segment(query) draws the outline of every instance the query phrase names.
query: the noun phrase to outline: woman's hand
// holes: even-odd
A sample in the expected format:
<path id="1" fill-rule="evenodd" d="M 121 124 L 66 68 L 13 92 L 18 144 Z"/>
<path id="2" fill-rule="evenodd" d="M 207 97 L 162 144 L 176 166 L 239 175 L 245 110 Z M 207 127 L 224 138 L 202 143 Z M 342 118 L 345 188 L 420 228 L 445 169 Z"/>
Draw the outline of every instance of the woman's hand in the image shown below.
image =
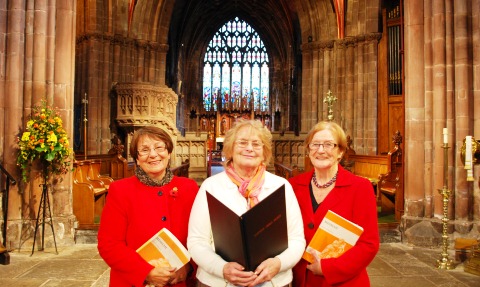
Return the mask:
<path id="1" fill-rule="evenodd" d="M 323 275 L 322 267 L 321 266 L 321 262 L 317 254 L 315 252 L 314 255 L 315 258 L 313 263 L 308 265 L 307 266 L 306 268 L 311 271 L 314 275 Z"/>
<path id="2" fill-rule="evenodd" d="M 274 276 L 280 271 L 281 266 L 281 262 L 279 258 L 275 257 L 273 258 L 269 258 L 264 261 L 256 268 L 255 273 L 258 277 L 251 283 L 247 286 L 255 286 L 259 284 L 267 281 L 271 281 Z"/>
<path id="3" fill-rule="evenodd" d="M 167 285 L 173 276 L 174 276 L 176 268 L 170 267 L 156 267 L 150 271 L 146 277 L 146 281 L 147 281 L 149 285 L 158 286 L 162 287 L 163 286 Z"/>
<path id="4" fill-rule="evenodd" d="M 230 262 L 226 264 L 225 264 L 223 268 L 223 275 L 224 279 L 233 284 L 239 286 L 249 286 L 257 277 L 257 276 L 254 272 L 248 271 L 244 271 L 244 267 L 239 264 L 235 262 Z"/>
<path id="5" fill-rule="evenodd" d="M 186 280 L 189 272 L 192 268 L 190 264 L 187 264 L 175 272 L 173 274 L 168 283 L 168 284 L 173 285 Z"/>

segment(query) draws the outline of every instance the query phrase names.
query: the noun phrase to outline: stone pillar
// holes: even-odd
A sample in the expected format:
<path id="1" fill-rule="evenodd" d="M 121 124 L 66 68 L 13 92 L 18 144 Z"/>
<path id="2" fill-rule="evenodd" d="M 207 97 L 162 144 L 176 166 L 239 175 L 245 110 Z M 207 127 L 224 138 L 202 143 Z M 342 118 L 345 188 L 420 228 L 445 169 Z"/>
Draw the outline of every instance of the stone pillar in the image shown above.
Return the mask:
<path id="1" fill-rule="evenodd" d="M 355 60 L 355 69 L 354 74 L 356 85 L 354 86 L 353 107 L 354 112 L 353 113 L 351 121 L 352 127 L 352 132 L 350 135 L 353 139 L 353 143 L 355 151 L 360 154 L 366 154 L 365 149 L 364 138 L 365 124 L 364 120 L 365 110 L 364 104 L 366 95 L 365 86 L 365 81 L 364 73 L 365 75 L 364 58 L 365 56 L 363 52 L 364 48 L 364 43 L 358 43 L 356 48 L 357 54 Z"/>
<path id="2" fill-rule="evenodd" d="M 47 94 L 48 98 L 51 99 L 50 105 L 58 109 L 64 122 L 64 127 L 68 134 L 70 142 L 70 146 L 73 147 L 73 114 L 74 92 L 75 64 L 75 58 L 76 12 L 76 0 L 68 1 L 57 1 L 56 6 L 49 6 L 49 27 L 55 27 L 52 31 L 52 45 L 47 45 L 48 49 L 47 52 L 48 56 L 47 65 L 52 65 L 52 79 L 46 81 L 53 83 L 53 95 Z M 71 172 L 64 177 L 62 182 L 53 186 L 53 209 L 55 228 L 55 233 L 57 240 L 57 244 L 74 244 L 74 222 L 77 220 L 73 214 L 72 197 Z"/>
<path id="3" fill-rule="evenodd" d="M 325 104 L 324 105 L 323 99 L 326 95 L 326 94 L 330 89 L 335 95 L 336 91 L 336 83 L 335 76 L 336 67 L 335 63 L 334 41 L 324 41 L 320 43 L 320 49 L 323 55 L 323 60 L 322 71 L 320 75 L 322 77 L 319 79 L 322 83 L 322 88 L 319 92 L 320 99 L 318 102 L 318 120 L 323 120 L 327 118 L 328 111 Z"/>
<path id="4" fill-rule="evenodd" d="M 340 95 L 343 100 L 339 106 L 336 118 L 338 123 L 340 124 L 345 131 L 347 135 L 352 135 L 353 129 L 353 104 L 355 91 L 354 90 L 356 85 L 355 76 L 355 69 L 356 65 L 355 60 L 356 45 L 348 45 L 346 53 L 346 60 L 345 75 L 346 73 L 345 81 L 345 85 L 344 94 Z"/>
<path id="5" fill-rule="evenodd" d="M 416 149 L 413 156 L 420 156 L 425 157 L 424 164 L 424 168 L 421 175 L 424 176 L 423 186 L 417 184 L 417 188 L 421 187 L 424 191 L 418 190 L 413 194 L 412 201 L 414 205 L 412 211 L 415 210 L 412 216 L 423 216 L 426 218 L 432 218 L 434 213 L 434 196 L 438 193 L 434 188 L 433 183 L 434 164 L 432 155 L 435 147 L 439 149 L 439 145 L 434 145 L 431 139 L 433 135 L 432 121 L 433 122 L 431 109 L 434 105 L 433 90 L 433 75 L 432 70 L 433 66 L 432 35 L 432 9 L 426 9 L 422 12 L 421 7 L 417 6 L 415 11 L 407 11 L 411 14 L 414 29 L 411 39 L 415 36 L 420 44 L 423 35 L 424 46 L 422 54 L 417 54 L 419 47 L 411 45 L 414 49 L 411 53 L 415 55 L 412 61 L 408 61 L 405 52 L 405 68 L 408 63 L 412 65 L 411 69 L 416 69 L 419 65 L 424 65 L 424 82 L 420 84 L 420 71 L 416 71 L 415 77 L 408 77 L 408 81 L 412 80 L 415 90 L 409 90 L 405 89 L 405 99 L 408 99 L 417 106 L 415 112 L 412 116 L 419 117 L 423 114 L 423 118 L 419 123 L 412 126 L 412 135 L 419 138 L 418 142 L 414 139 L 413 147 L 416 147 L 420 142 L 424 142 L 424 150 Z M 413 97 L 408 97 L 409 93 L 413 94 L 424 88 L 424 96 L 417 99 Z M 406 163 L 405 174 L 405 180 L 407 177 L 408 167 Z M 408 132 L 405 132 L 405 143 L 410 140 L 407 139 Z M 404 114 L 408 115 L 408 109 L 406 105 Z M 405 84 L 407 89 L 407 76 L 405 76 Z M 410 120 L 406 118 L 406 128 Z M 407 38 L 403 41 L 406 45 Z M 410 160 L 410 156 L 404 158 Z M 407 69 L 404 74 L 407 75 Z M 404 197 L 407 198 L 407 192 Z M 420 28 L 422 30 L 420 35 Z M 405 185 L 405 192 L 407 190 Z"/>
<path id="6" fill-rule="evenodd" d="M 425 192 L 432 190 L 426 188 L 427 179 L 425 172 L 428 167 L 424 165 L 429 162 L 430 157 L 426 158 L 425 151 L 422 147 L 426 144 L 427 148 L 429 144 L 425 142 L 425 121 L 426 103 L 423 94 L 428 94 L 425 88 L 424 76 L 425 70 L 419 67 L 425 67 L 428 58 L 424 51 L 424 28 L 423 1 L 411 0 L 405 0 L 404 4 L 405 10 L 404 24 L 405 66 L 405 139 L 404 143 L 405 149 L 405 175 L 404 179 L 405 191 L 405 215 L 415 217 L 424 217 Z"/>
<path id="7" fill-rule="evenodd" d="M 19 127 L 25 126 L 21 116 L 30 112 L 24 110 L 24 93 L 32 89 L 26 83 L 22 84 L 26 75 L 24 72 L 24 64 L 28 63 L 26 58 L 25 42 L 27 39 L 25 34 L 26 28 L 26 12 L 22 2 L 15 1 L 8 4 L 8 9 L 4 1 L 5 7 L 0 7 L 0 11 L 4 11 L 3 17 L 0 17 L 1 37 L 4 37 L 5 41 L 0 41 L 0 55 L 5 55 L 5 63 L 0 62 L 0 99 L 2 106 L 1 122 L 4 136 L 1 140 L 2 144 L 2 153 L 4 160 L 2 164 L 7 171 L 17 179 L 21 179 L 20 172 L 16 165 L 16 157 L 18 152 L 16 145 L 17 136 L 19 136 Z M 18 242 L 21 227 L 20 223 L 22 219 L 22 208 L 24 207 L 22 195 L 19 189 L 21 186 L 23 191 L 24 184 L 18 183 L 10 188 L 6 248 L 15 248 Z"/>
<path id="8" fill-rule="evenodd" d="M 0 52 L 5 51 L 5 65 L 0 64 L 0 75 L 5 75 L 0 81 L 3 107 L 2 120 L 6 122 L 4 136 L 5 155 L 3 165 L 15 178 L 20 178 L 20 171 L 16 166 L 17 149 L 16 140 L 21 134 L 33 106 L 39 105 L 41 100 L 45 99 L 49 105 L 59 111 L 70 141 L 73 142 L 73 100 L 75 33 L 75 16 L 76 0 L 51 2 L 31 1 L 9 1 L 7 7 L 0 7 L 6 13 L 0 22 L 0 31 L 6 32 L 5 42 L 0 45 Z M 10 190 L 10 195 L 7 234 L 7 248 L 17 248 L 21 243 L 23 248 L 32 248 L 33 236 L 32 230 L 35 224 L 41 193 L 39 186 L 40 181 L 34 177 L 39 171 L 34 168 L 29 183 L 20 182 Z M 50 200 L 57 245 L 73 245 L 73 225 L 75 220 L 71 205 L 71 175 L 67 174 L 61 183 L 52 184 Z M 45 231 L 45 247 L 51 247 L 53 243 L 52 234 L 47 224 Z"/>
<path id="9" fill-rule="evenodd" d="M 475 195 L 478 191 L 476 185 L 465 182 L 466 175 L 459 157 L 461 146 L 466 135 L 476 135 L 475 123 L 479 121 L 475 109 L 475 91 L 479 89 L 475 82 L 476 71 L 471 65 L 475 66 L 475 57 L 478 65 L 479 53 L 475 46 L 479 39 L 478 24 L 468 25 L 475 15 L 479 16 L 480 2 L 462 1 L 427 1 L 405 0 L 405 6 L 405 96 L 406 116 L 405 147 L 405 214 L 402 220 L 405 241 L 411 244 L 433 246 L 442 244 L 443 197 L 439 192 L 444 183 L 444 155 L 442 131 L 444 127 L 448 127 L 448 169 L 447 173 L 448 187 L 451 192 L 448 209 L 449 224 L 448 233 L 455 237 L 476 237 L 480 229 L 478 222 L 479 211 L 475 208 L 480 199 Z M 474 171 L 474 178 L 478 181 L 478 167 Z M 417 167 L 424 166 L 423 170 Z"/>
<path id="10" fill-rule="evenodd" d="M 469 88 L 473 86 L 473 79 L 468 75 L 471 68 L 472 59 L 470 55 L 468 44 L 469 39 L 468 34 L 469 19 L 468 12 L 469 7 L 467 6 L 465 1 L 455 1 L 453 9 L 455 13 L 447 13 L 447 15 L 453 15 L 454 18 L 451 27 L 456 27 L 455 32 L 454 50 L 450 50 L 451 57 L 454 58 L 455 66 L 452 65 L 454 76 L 454 91 L 455 95 L 452 95 L 452 103 L 447 105 L 455 108 L 455 120 L 456 128 L 453 132 L 456 146 L 463 146 L 463 139 L 468 135 L 472 135 L 471 131 L 473 126 L 473 115 L 469 109 L 469 103 L 473 96 L 473 91 Z M 455 167 L 454 174 L 457 179 L 455 186 L 455 218 L 458 220 L 467 220 L 471 211 L 469 206 L 473 206 L 473 197 L 469 189 L 469 185 L 466 180 L 466 172 L 460 158 L 460 148 L 454 154 L 454 159 L 452 163 Z"/>
<path id="11" fill-rule="evenodd" d="M 312 65 L 311 86 L 311 90 L 309 102 L 309 105 L 302 107 L 302 116 L 305 112 L 307 122 L 301 121 L 302 131 L 304 126 L 311 127 L 317 123 L 318 119 L 318 111 L 317 107 L 319 102 L 323 101 L 323 97 L 320 92 L 319 85 L 319 79 L 320 81 L 319 75 L 321 71 L 319 66 L 319 62 L 320 52 L 317 46 L 312 52 Z"/>
<path id="12" fill-rule="evenodd" d="M 470 129 L 470 134 L 475 135 L 477 139 L 480 139 L 480 75 L 480 53 L 477 51 L 480 51 L 480 0 L 472 0 L 472 15 L 471 19 L 472 23 L 472 30 L 471 32 L 473 44 L 473 50 L 478 52 L 474 53 L 473 52 L 472 69 L 473 74 L 478 76 L 473 78 L 473 99 L 469 99 L 471 110 L 468 110 L 471 114 L 470 118 L 473 118 L 473 126 L 471 130 Z M 474 189 L 477 190 L 477 195 L 480 188 L 480 177 L 478 171 L 479 168 L 477 164 L 477 184 Z M 480 196 L 477 196 L 477 200 L 480 201 Z"/>
<path id="13" fill-rule="evenodd" d="M 311 127 L 311 109 L 312 87 L 312 82 L 318 80 L 313 78 L 313 43 L 309 43 L 302 47 L 303 51 L 302 58 L 302 94 L 301 98 L 300 109 L 295 112 L 296 114 L 300 113 L 300 117 L 299 126 L 301 122 L 301 127 L 300 131 L 305 132 L 309 131 Z M 300 112 L 300 110 L 304 110 L 307 112 Z"/>

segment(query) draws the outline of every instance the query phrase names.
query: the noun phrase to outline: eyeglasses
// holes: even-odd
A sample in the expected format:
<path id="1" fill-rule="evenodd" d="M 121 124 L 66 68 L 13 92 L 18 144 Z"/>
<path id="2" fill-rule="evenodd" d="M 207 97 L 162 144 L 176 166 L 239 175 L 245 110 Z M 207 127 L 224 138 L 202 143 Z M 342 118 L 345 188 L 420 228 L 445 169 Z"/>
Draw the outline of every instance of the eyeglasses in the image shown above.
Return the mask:
<path id="1" fill-rule="evenodd" d="M 256 150 L 262 149 L 263 145 L 263 143 L 258 141 L 239 140 L 238 141 L 237 139 L 236 144 L 237 146 L 241 148 L 246 148 L 250 143 L 252 147 L 252 148 Z"/>
<path id="2" fill-rule="evenodd" d="M 142 150 L 137 150 L 139 156 L 145 156 L 150 154 L 152 148 L 150 148 L 144 147 L 146 148 L 140 149 Z M 158 154 L 165 151 L 166 150 L 166 146 L 164 145 L 160 146 L 156 146 L 154 148 L 153 146 L 153 150 Z"/>
<path id="3" fill-rule="evenodd" d="M 334 149 L 334 148 L 338 146 L 337 144 L 330 142 L 327 142 L 323 143 L 311 143 L 309 144 L 309 148 L 312 150 L 317 150 L 322 146 L 325 151 L 330 151 Z"/>

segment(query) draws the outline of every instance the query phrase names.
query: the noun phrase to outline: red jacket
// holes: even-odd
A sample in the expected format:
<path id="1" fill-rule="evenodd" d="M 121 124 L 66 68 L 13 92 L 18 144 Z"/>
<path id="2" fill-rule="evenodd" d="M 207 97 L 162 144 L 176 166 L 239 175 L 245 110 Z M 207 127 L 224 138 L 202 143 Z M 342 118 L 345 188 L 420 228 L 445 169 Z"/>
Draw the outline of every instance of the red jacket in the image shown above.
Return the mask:
<path id="1" fill-rule="evenodd" d="M 321 259 L 321 264 L 324 276 L 316 276 L 305 267 L 309 263 L 303 259 L 294 267 L 294 274 L 293 287 L 299 287 L 356 286 L 354 287 L 371 286 L 366 269 L 377 253 L 379 248 L 379 237 L 376 201 L 372 185 L 368 180 L 357 176 L 347 171 L 339 165 L 339 170 L 335 186 L 314 213 L 312 206 L 309 187 L 313 174 L 313 170 L 289 179 L 297 198 L 301 209 L 304 225 L 304 231 L 307 244 L 312 238 L 325 214 L 330 210 L 363 227 L 364 231 L 357 242 L 355 246 L 338 258 Z"/>
<path id="2" fill-rule="evenodd" d="M 136 249 L 149 239 L 163 227 L 168 229 L 186 246 L 189 216 L 192 205 L 198 190 L 198 185 L 194 180 L 182 177 L 174 176 L 170 183 L 161 187 L 151 187 L 143 184 L 135 176 L 116 181 L 110 185 L 105 205 L 103 209 L 98 236 L 98 249 L 101 256 L 111 268 L 110 277 L 110 286 L 120 287 L 125 286 L 142 286 L 147 275 L 153 267 L 136 253 Z M 187 286 L 184 281 L 174 286 Z M 176 186 L 177 192 L 173 191 Z"/>

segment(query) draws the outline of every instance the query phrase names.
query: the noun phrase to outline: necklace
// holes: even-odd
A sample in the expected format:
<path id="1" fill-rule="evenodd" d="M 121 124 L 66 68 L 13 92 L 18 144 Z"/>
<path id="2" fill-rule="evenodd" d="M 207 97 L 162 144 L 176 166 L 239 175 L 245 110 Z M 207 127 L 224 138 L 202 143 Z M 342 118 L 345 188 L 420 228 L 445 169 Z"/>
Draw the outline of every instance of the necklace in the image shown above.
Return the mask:
<path id="1" fill-rule="evenodd" d="M 334 175 L 332 179 L 329 180 L 329 181 L 322 185 L 320 185 L 317 181 L 316 177 L 316 173 L 314 171 L 313 176 L 313 182 L 316 187 L 322 189 L 322 188 L 326 188 L 330 186 L 334 183 L 335 183 L 337 178 L 338 173 L 338 169 L 335 175 Z"/>

